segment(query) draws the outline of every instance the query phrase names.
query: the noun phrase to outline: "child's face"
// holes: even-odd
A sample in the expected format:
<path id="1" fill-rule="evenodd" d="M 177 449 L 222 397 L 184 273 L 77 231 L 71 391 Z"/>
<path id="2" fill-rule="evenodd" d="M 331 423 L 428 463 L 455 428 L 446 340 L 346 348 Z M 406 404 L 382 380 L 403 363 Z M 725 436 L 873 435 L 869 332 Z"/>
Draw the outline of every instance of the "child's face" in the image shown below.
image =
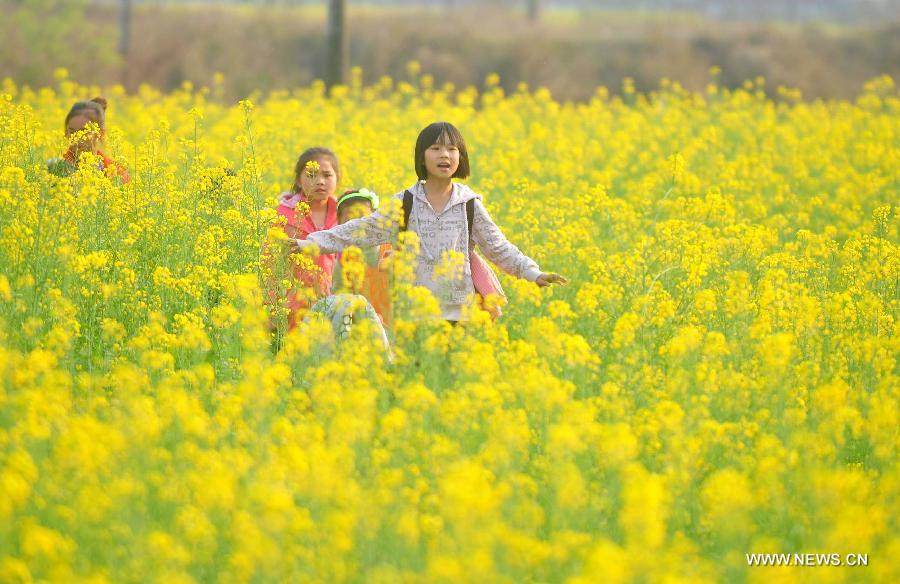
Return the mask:
<path id="1" fill-rule="evenodd" d="M 359 201 L 349 202 L 342 205 L 338 218 L 339 225 L 351 220 L 366 216 L 373 212 L 372 205 L 367 201 L 361 200 Z"/>
<path id="2" fill-rule="evenodd" d="M 74 135 L 89 129 L 87 124 L 91 124 L 91 128 L 95 131 L 88 131 L 77 141 L 71 144 L 75 153 L 88 152 L 96 153 L 101 133 L 97 125 L 96 121 L 87 115 L 81 114 L 71 117 L 67 123 L 66 132 L 66 138 L 71 140 Z"/>
<path id="3" fill-rule="evenodd" d="M 309 163 L 301 173 L 300 180 L 300 186 L 302 190 L 310 200 L 315 201 L 325 200 L 334 195 L 337 185 L 337 176 L 333 166 L 332 161 L 328 158 L 323 158 L 316 161 L 318 164 L 318 170 L 313 163 Z"/>
<path id="4" fill-rule="evenodd" d="M 446 135 L 442 135 L 438 141 L 425 150 L 425 167 L 429 178 L 450 179 L 456 172 L 459 166 L 459 150 L 457 146 L 450 144 Z"/>

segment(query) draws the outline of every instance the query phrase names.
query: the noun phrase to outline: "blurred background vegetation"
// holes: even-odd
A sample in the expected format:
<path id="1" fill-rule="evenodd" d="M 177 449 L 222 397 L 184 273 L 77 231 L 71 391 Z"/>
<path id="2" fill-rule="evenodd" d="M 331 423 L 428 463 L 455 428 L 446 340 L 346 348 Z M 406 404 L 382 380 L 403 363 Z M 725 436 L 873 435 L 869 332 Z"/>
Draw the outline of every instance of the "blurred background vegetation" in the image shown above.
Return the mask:
<path id="1" fill-rule="evenodd" d="M 884 73 L 900 80 L 900 0 L 803 0 L 783 1 L 693 0 L 577 1 L 498 0 L 477 2 L 461 0 L 346 2 L 349 65 L 361 67 L 366 84 L 386 75 L 399 79 L 407 78 L 407 63 L 416 60 L 437 85 L 480 86 L 488 73 L 498 73 L 505 88 L 513 90 L 519 82 L 546 87 L 559 99 L 588 99 L 600 85 L 618 93 L 625 77 L 632 77 L 638 90 L 655 89 L 663 77 L 675 80 L 690 89 L 704 89 L 712 66 L 721 67 L 720 85 L 733 87 L 761 75 L 767 79 L 767 90 L 774 96 L 779 85 L 800 89 L 806 98 L 850 98 L 859 94 L 865 81 Z M 296 87 L 323 77 L 325 71 L 327 2 L 268 1 L 194 2 L 174 1 L 0 0 L 0 76 L 35 87 L 54 83 L 54 70 L 64 66 L 79 83 L 120 84 L 135 92 L 143 82 L 167 91 L 186 83 L 211 87 L 225 100 L 235 100 L 259 91 Z M 130 3 L 128 44 L 121 47 L 122 9 Z"/>

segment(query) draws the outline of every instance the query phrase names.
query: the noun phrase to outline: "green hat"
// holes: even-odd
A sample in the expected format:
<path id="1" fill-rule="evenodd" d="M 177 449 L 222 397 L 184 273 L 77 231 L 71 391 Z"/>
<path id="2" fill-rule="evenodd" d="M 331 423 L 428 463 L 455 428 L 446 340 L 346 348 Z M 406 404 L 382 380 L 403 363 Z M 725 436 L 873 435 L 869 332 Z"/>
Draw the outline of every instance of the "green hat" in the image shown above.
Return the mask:
<path id="1" fill-rule="evenodd" d="M 369 201 L 371 203 L 373 210 L 377 209 L 379 205 L 379 198 L 375 193 L 365 188 L 363 188 L 356 190 L 347 192 L 338 199 L 337 203 L 338 209 L 343 204 L 353 199 L 360 199 Z"/>

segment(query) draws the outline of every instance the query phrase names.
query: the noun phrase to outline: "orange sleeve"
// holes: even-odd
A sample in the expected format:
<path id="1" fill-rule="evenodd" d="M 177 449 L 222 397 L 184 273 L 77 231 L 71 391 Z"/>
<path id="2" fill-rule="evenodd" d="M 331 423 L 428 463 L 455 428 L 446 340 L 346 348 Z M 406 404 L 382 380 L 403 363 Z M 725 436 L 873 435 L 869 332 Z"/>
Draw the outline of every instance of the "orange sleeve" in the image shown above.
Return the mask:
<path id="1" fill-rule="evenodd" d="M 379 252 L 377 264 L 376 263 L 378 271 L 386 272 L 389 268 L 389 259 L 393 252 L 392 245 L 388 243 L 389 244 L 384 244 L 379 247 Z"/>

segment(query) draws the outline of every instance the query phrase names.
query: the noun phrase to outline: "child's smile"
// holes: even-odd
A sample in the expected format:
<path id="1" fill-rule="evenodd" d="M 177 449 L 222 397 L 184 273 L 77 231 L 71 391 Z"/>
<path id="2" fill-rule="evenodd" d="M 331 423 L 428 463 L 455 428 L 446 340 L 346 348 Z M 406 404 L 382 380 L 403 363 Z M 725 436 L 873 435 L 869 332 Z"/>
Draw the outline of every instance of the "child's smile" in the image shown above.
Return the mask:
<path id="1" fill-rule="evenodd" d="M 459 148 L 451 144 L 443 144 L 435 143 L 425 151 L 425 164 L 427 172 L 431 176 L 443 178 L 450 178 L 455 174 L 459 166 Z"/>

